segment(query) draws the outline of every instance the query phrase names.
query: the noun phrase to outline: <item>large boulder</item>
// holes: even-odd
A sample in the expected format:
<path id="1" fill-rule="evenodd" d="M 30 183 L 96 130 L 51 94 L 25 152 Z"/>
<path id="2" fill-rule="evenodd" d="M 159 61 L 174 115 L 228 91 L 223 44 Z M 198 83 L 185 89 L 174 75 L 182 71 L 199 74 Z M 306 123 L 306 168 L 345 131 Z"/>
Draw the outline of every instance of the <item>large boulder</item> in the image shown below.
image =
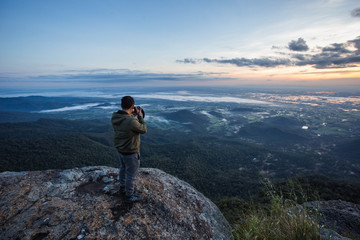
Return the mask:
<path id="1" fill-rule="evenodd" d="M 320 223 L 323 227 L 322 230 L 322 234 L 325 239 L 330 239 L 334 240 L 341 239 L 354 239 L 360 239 L 360 205 L 352 203 L 339 200 L 332 200 L 328 201 L 317 201 L 304 203 L 303 206 L 312 212 L 317 219 L 319 219 Z"/>
<path id="2" fill-rule="evenodd" d="M 106 167 L 87 167 L 78 169 L 23 172 L 6 172 L 0 173 L 1 189 L 0 209 L 1 239 L 24 240 L 59 239 L 215 239 L 232 239 L 230 226 L 217 207 L 208 199 L 188 184 L 158 169 L 141 169 L 135 184 L 137 190 L 143 197 L 142 201 L 132 204 L 126 204 L 123 196 L 119 193 L 118 176 L 118 169 Z"/>

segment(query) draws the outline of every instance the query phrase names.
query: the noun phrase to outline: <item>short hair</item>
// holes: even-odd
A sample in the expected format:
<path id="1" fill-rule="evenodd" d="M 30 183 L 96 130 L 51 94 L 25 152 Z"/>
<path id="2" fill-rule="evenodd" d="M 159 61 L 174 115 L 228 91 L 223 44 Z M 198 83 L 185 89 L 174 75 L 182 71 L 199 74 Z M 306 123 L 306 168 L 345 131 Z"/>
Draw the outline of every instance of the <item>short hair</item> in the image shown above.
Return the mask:
<path id="1" fill-rule="evenodd" d="M 124 96 L 121 100 L 121 107 L 126 110 L 131 108 L 135 103 L 134 99 L 130 96 Z"/>

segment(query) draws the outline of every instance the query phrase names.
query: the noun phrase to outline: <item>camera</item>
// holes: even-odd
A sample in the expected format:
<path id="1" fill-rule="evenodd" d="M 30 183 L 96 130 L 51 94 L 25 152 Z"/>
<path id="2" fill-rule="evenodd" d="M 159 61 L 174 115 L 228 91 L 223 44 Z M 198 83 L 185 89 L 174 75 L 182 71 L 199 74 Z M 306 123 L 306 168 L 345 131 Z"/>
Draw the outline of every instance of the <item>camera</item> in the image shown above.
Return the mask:
<path id="1" fill-rule="evenodd" d="M 138 112 L 141 111 L 142 117 L 145 118 L 145 111 L 139 106 L 137 106 L 135 107 L 132 113 L 135 117 L 137 115 L 136 112 L 135 108 L 136 108 Z"/>

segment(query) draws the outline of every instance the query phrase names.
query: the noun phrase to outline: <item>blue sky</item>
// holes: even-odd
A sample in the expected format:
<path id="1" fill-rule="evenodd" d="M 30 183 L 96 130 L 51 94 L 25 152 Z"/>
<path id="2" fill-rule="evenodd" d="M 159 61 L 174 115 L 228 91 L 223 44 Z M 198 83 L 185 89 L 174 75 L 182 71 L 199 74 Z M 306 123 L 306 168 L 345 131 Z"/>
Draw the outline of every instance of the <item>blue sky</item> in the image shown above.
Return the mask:
<path id="1" fill-rule="evenodd" d="M 49 86 L 77 86 L 168 85 L 224 85 L 259 84 L 308 85 L 347 85 L 360 86 L 360 4 L 359 0 L 249 1 L 186 1 L 140 1 L 136 0 L 128 1 L 35 1 L 0 0 L 0 87 Z"/>

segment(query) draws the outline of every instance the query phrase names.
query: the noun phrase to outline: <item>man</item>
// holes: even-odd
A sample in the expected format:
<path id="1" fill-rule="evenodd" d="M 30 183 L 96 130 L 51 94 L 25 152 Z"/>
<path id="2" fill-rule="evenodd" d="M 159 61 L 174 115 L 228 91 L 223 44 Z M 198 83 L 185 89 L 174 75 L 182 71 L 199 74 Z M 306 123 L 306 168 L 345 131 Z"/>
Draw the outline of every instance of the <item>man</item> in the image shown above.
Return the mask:
<path id="1" fill-rule="evenodd" d="M 117 149 L 120 162 L 119 181 L 120 179 L 120 192 L 125 194 L 125 201 L 128 203 L 136 202 L 141 200 L 141 196 L 134 194 L 134 184 L 140 164 L 140 134 L 143 134 L 147 132 L 147 127 L 140 109 L 136 108 L 134 99 L 130 96 L 124 96 L 121 101 L 121 108 L 123 109 L 113 113 L 111 121 L 114 131 L 114 145 Z M 135 115 L 132 114 L 135 108 Z"/>

